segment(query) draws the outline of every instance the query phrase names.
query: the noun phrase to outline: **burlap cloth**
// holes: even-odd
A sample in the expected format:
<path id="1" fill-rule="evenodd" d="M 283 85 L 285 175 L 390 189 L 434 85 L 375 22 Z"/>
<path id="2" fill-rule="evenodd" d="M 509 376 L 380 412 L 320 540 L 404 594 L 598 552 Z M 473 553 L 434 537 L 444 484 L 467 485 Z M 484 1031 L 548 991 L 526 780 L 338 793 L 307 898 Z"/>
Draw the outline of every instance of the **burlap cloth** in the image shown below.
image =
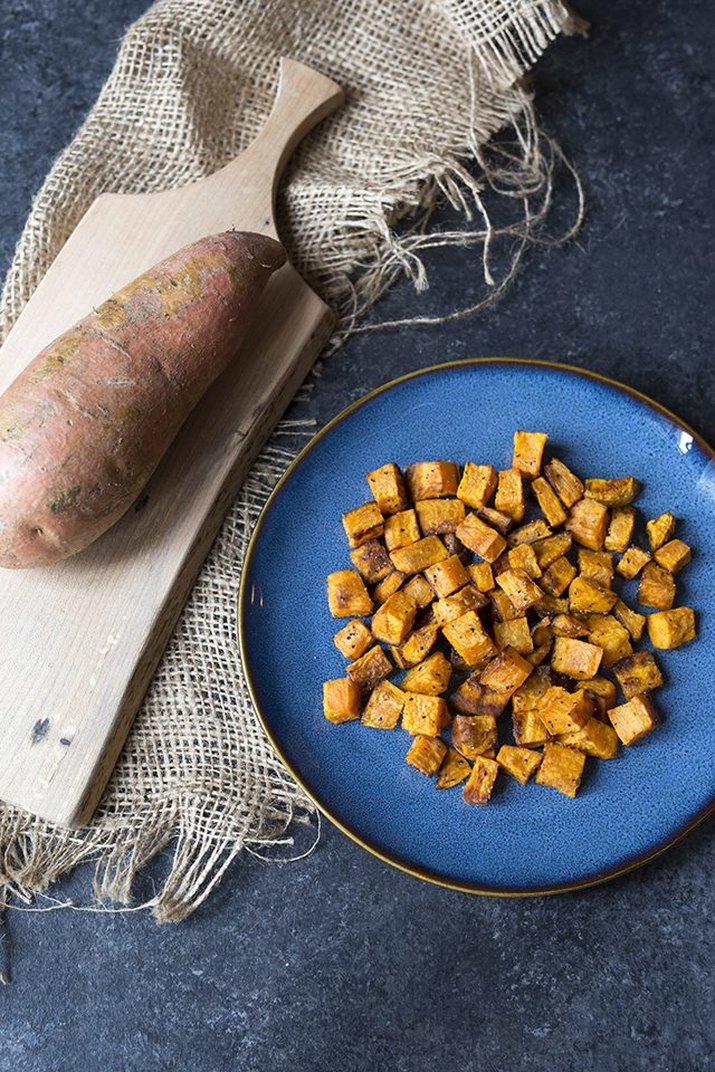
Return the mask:
<path id="1" fill-rule="evenodd" d="M 555 145 L 539 135 L 523 76 L 557 34 L 582 28 L 560 0 L 223 0 L 159 0 L 126 34 L 114 69 L 95 106 L 38 193 L 7 279 L 2 300 L 2 330 L 6 333 L 63 243 L 94 198 L 104 191 L 141 192 L 183 184 L 211 172 L 241 151 L 262 126 L 275 94 L 279 57 L 290 56 L 322 70 L 347 89 L 348 103 L 307 137 L 290 163 L 278 205 L 281 231 L 294 264 L 339 314 L 335 343 L 346 336 L 389 283 L 405 271 L 421 289 L 426 284 L 421 252 L 429 245 L 475 243 L 475 275 L 481 266 L 487 300 L 498 292 L 550 206 Z M 180 920 L 201 904 L 239 851 L 279 845 L 290 856 L 292 820 L 310 818 L 313 809 L 273 755 L 253 712 L 239 664 L 235 633 L 235 599 L 244 550 L 256 516 L 290 455 L 281 436 L 301 430 L 296 425 L 281 428 L 261 457 L 221 530 L 140 711 L 104 799 L 90 827 L 69 833 L 0 804 L 0 901 L 31 902 L 53 881 L 85 860 L 94 863 L 97 900 L 127 902 L 138 870 L 165 846 L 171 851 L 164 878 L 148 904 L 159 920 Z M 459 230 L 434 234 L 429 227 L 430 209 L 445 196 L 466 218 Z M 492 225 L 483 193 L 491 188 L 518 209 L 502 227 Z M 501 282 L 492 278 L 492 249 L 500 233 L 509 239 L 508 263 Z M 516 131 L 497 151 L 483 152 L 492 134 L 506 126 Z"/>

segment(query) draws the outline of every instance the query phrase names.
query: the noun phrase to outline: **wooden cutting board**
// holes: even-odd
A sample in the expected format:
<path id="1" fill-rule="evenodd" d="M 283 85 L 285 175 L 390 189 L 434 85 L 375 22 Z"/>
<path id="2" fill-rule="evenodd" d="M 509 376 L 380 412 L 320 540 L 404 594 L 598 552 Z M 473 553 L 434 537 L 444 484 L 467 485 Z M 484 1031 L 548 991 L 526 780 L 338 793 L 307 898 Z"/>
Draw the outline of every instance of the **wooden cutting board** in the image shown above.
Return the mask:
<path id="1" fill-rule="evenodd" d="M 270 279 L 253 327 L 232 364 L 193 413 L 147 487 L 141 510 L 133 510 L 88 550 L 58 566 L 28 571 L 0 570 L 0 798 L 65 826 L 86 823 L 95 809 L 176 620 L 226 512 L 259 451 L 331 332 L 333 315 L 288 264 Z M 342 102 L 343 92 L 333 81 L 294 61 L 282 60 L 276 103 L 259 136 L 239 157 L 209 177 L 179 189 L 145 195 L 102 195 L 89 209 L 36 290 L 0 352 L 0 391 L 4 390 L 39 350 L 123 285 L 178 248 L 206 235 L 233 228 L 275 235 L 274 200 L 278 179 L 290 152 L 307 131 Z"/>

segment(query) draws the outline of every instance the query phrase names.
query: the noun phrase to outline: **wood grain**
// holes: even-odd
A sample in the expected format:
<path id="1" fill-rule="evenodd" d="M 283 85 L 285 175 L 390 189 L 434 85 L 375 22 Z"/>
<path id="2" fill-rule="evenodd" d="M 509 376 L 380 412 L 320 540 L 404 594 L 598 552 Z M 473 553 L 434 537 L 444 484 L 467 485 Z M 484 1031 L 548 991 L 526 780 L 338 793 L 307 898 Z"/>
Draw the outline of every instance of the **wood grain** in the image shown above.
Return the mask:
<path id="1" fill-rule="evenodd" d="M 289 264 L 270 279 L 253 326 L 229 370 L 216 382 L 189 419 L 147 486 L 141 510 L 133 510 L 89 549 L 60 565 L 38 570 L 0 571 L 0 798 L 63 825 L 82 825 L 94 811 L 176 620 L 226 512 L 258 452 L 327 339 L 332 326 L 332 314 Z M 293 148 L 309 129 L 342 102 L 342 90 L 329 79 L 293 61 L 283 60 L 276 103 L 260 135 L 237 159 L 204 180 L 178 189 L 145 195 L 103 195 L 92 205 L 48 271 L 0 351 L 0 391 L 4 389 L 40 349 L 120 287 L 176 249 L 203 236 L 233 227 L 276 235 L 273 204 L 280 172 Z"/>

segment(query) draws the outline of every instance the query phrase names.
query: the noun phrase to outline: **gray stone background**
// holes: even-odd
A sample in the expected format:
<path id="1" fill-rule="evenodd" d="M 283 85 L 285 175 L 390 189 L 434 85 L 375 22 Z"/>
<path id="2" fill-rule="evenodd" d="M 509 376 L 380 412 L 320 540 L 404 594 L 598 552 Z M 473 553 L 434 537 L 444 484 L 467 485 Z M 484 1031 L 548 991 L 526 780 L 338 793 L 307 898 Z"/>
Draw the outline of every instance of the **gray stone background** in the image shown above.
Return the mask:
<path id="1" fill-rule="evenodd" d="M 183 926 L 158 928 L 145 914 L 105 915 L 63 911 L 39 915 L 11 912 L 7 942 L 12 956 L 14 984 L 0 991 L 0 1072 L 157 1072 L 161 1070 L 376 1070 L 591 1070 L 602 1072 L 713 1070 L 713 893 L 715 822 L 712 818 L 664 857 L 608 886 L 559 897 L 515 901 L 473 898 L 422 884 L 369 856 L 327 824 L 318 851 L 300 863 L 276 867 L 247 858 L 237 864 L 209 903 Z M 582 0 L 577 7 L 593 23 L 590 40 L 560 40 L 535 71 L 539 112 L 583 173 L 588 195 L 588 219 L 579 240 L 565 248 L 533 250 L 510 293 L 481 315 L 438 328 L 414 328 L 356 336 L 325 365 L 309 410 L 322 423 L 351 400 L 395 375 L 434 361 L 481 354 L 530 355 L 566 361 L 619 377 L 677 412 L 711 441 L 715 385 L 712 359 L 713 179 L 715 22 L 712 6 L 699 0 L 621 4 Z M 3 0 L 0 4 L 0 162 L 0 260 L 5 271 L 33 195 L 54 157 L 74 132 L 109 71 L 122 29 L 148 6 L 144 0 Z M 452 249 L 430 257 L 431 289 L 420 303 L 407 283 L 396 287 L 374 312 L 374 320 L 469 303 L 479 292 L 479 267 L 474 252 Z M 64 884 L 60 893 L 87 897 L 87 872 Z"/>

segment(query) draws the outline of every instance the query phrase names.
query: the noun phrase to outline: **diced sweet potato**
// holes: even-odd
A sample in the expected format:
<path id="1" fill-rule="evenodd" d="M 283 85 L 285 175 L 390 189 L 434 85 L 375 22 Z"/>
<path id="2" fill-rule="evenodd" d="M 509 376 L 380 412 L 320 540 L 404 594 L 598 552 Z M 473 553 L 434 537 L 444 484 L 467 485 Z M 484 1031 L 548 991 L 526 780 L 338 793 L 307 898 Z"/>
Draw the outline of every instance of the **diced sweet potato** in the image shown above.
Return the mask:
<path id="1" fill-rule="evenodd" d="M 569 604 L 568 599 L 556 597 L 548 593 L 544 592 L 540 600 L 534 604 L 533 609 L 540 618 L 551 617 L 561 614 L 565 614 L 569 613 Z"/>
<path id="2" fill-rule="evenodd" d="M 495 583 L 491 565 L 487 562 L 481 562 L 468 565 L 467 571 L 474 585 L 480 592 L 484 593 L 492 591 L 495 587 Z"/>
<path id="3" fill-rule="evenodd" d="M 384 537 L 387 550 L 392 551 L 416 543 L 421 536 L 416 513 L 414 509 L 405 509 L 386 518 L 384 524 Z"/>
<path id="4" fill-rule="evenodd" d="M 531 663 L 533 667 L 537 667 L 544 663 L 548 657 L 551 649 L 551 642 L 540 645 L 534 648 L 533 652 L 530 653 L 524 657 Z"/>
<path id="5" fill-rule="evenodd" d="M 494 638 L 498 648 L 503 649 L 507 647 L 511 647 L 520 654 L 526 655 L 534 651 L 534 642 L 532 638 L 527 618 L 523 616 L 506 622 L 498 622 L 494 624 Z"/>
<path id="6" fill-rule="evenodd" d="M 482 756 L 475 761 L 472 770 L 463 790 L 463 798 L 466 803 L 471 804 L 484 805 L 489 802 L 499 769 L 498 764 L 492 759 Z"/>
<path id="7" fill-rule="evenodd" d="M 585 619 L 589 629 L 589 640 L 603 649 L 602 669 L 608 669 L 621 659 L 631 654 L 633 650 L 630 641 L 630 636 L 626 628 L 610 615 L 598 614 L 587 614 Z"/>
<path id="8" fill-rule="evenodd" d="M 540 666 L 533 671 L 523 684 L 516 689 L 512 696 L 512 708 L 515 713 L 535 709 L 543 696 L 551 686 L 552 682 L 550 666 Z"/>
<path id="9" fill-rule="evenodd" d="M 608 713 L 612 726 L 623 744 L 629 746 L 635 744 L 655 728 L 658 724 L 658 718 L 654 707 L 649 697 L 645 695 L 636 695 L 624 704 L 610 709 Z"/>
<path id="10" fill-rule="evenodd" d="M 655 562 L 650 562 L 643 569 L 638 589 L 638 601 L 643 605 L 661 610 L 671 609 L 675 599 L 676 590 L 672 573 L 662 567 Z"/>
<path id="11" fill-rule="evenodd" d="M 422 609 L 429 605 L 434 599 L 434 593 L 424 576 L 418 575 L 413 576 L 403 587 L 403 591 L 413 599 L 417 607 Z"/>
<path id="12" fill-rule="evenodd" d="M 696 635 L 695 618 L 693 609 L 688 607 L 680 607 L 675 609 L 654 613 L 648 616 L 648 631 L 651 642 L 657 649 L 668 650 L 676 648 L 682 644 L 694 640 Z"/>
<path id="13" fill-rule="evenodd" d="M 556 527 L 564 523 L 568 516 L 568 512 L 548 481 L 543 477 L 539 477 L 531 483 L 531 489 L 545 518 L 550 525 Z"/>
<path id="14" fill-rule="evenodd" d="M 592 717 L 581 729 L 559 736 L 559 743 L 591 756 L 605 760 L 615 758 L 619 748 L 619 739 L 612 726 Z"/>
<path id="15" fill-rule="evenodd" d="M 580 687 L 594 696 L 598 696 L 604 699 L 606 709 L 615 706 L 616 700 L 616 686 L 611 680 L 601 676 L 597 676 L 591 679 L 581 681 Z"/>
<path id="16" fill-rule="evenodd" d="M 380 511 L 384 515 L 392 515 L 407 508 L 409 502 L 404 479 L 400 470 L 395 463 L 388 463 L 366 474 L 370 489 Z"/>
<path id="17" fill-rule="evenodd" d="M 394 570 L 374 588 L 372 594 L 375 602 L 379 605 L 381 605 L 396 592 L 399 590 L 406 578 L 406 574 Z"/>
<path id="18" fill-rule="evenodd" d="M 494 504 L 496 510 L 510 518 L 515 522 L 519 522 L 523 519 L 525 511 L 525 501 L 522 472 L 515 468 L 501 470 L 498 474 L 498 481 Z"/>
<path id="19" fill-rule="evenodd" d="M 454 533 L 465 517 L 465 510 L 464 503 L 459 499 L 429 499 L 416 502 L 415 509 L 423 536 L 434 535 L 442 535 Z"/>
<path id="20" fill-rule="evenodd" d="M 652 551 L 656 551 L 671 538 L 675 529 L 676 520 L 673 514 L 669 512 L 664 512 L 654 519 L 646 522 L 646 531 L 651 549 Z"/>
<path id="21" fill-rule="evenodd" d="M 635 526 L 636 513 L 634 507 L 626 506 L 612 509 L 610 522 L 604 543 L 605 548 L 610 551 L 625 552 L 630 544 Z"/>
<path id="22" fill-rule="evenodd" d="M 628 631 L 633 641 L 638 642 L 641 638 L 646 621 L 646 616 L 642 615 L 628 607 L 621 599 L 614 604 L 613 613 L 616 618 Z"/>
<path id="23" fill-rule="evenodd" d="M 416 735 L 410 746 L 406 755 L 406 762 L 422 773 L 428 776 L 434 775 L 439 769 L 447 751 L 447 746 L 439 737 Z"/>
<path id="24" fill-rule="evenodd" d="M 522 785 L 526 784 L 538 768 L 542 760 L 542 753 L 523 747 L 502 745 L 495 759 L 500 767 L 510 774 Z"/>
<path id="25" fill-rule="evenodd" d="M 419 734 L 436 737 L 449 719 L 447 708 L 445 702 L 441 697 L 419 693 L 413 693 L 405 691 L 405 700 L 403 710 L 402 727 L 409 733 L 413 735 Z"/>
<path id="26" fill-rule="evenodd" d="M 565 527 L 577 543 L 592 550 L 602 550 L 609 524 L 609 516 L 607 507 L 601 502 L 591 498 L 584 498 L 574 504 L 565 523 Z"/>
<path id="27" fill-rule="evenodd" d="M 496 471 L 492 465 L 479 465 L 468 461 L 465 465 L 461 480 L 457 490 L 457 496 L 472 509 L 477 509 L 486 505 L 493 495 L 497 485 Z"/>
<path id="28" fill-rule="evenodd" d="M 584 725 L 592 715 L 593 709 L 593 700 L 583 689 L 571 694 L 559 686 L 551 686 L 540 700 L 537 711 L 546 729 L 550 734 L 555 735 L 576 731 Z"/>
<path id="29" fill-rule="evenodd" d="M 353 660 L 359 657 L 366 651 L 373 641 L 372 634 L 366 625 L 359 619 L 354 619 L 346 624 L 343 628 L 336 633 L 333 639 L 334 644 L 345 658 Z"/>
<path id="30" fill-rule="evenodd" d="M 568 614 L 558 614 L 554 618 L 551 624 L 552 631 L 555 636 L 560 636 L 574 638 L 579 638 L 588 635 L 588 628 L 582 619 L 576 618 Z"/>
<path id="31" fill-rule="evenodd" d="M 349 511 L 342 515 L 342 523 L 348 539 L 350 547 L 355 548 L 368 541 L 379 537 L 384 533 L 384 519 L 376 503 L 371 501 Z"/>
<path id="32" fill-rule="evenodd" d="M 509 560 L 508 552 L 504 551 L 491 565 L 495 582 L 499 575 L 507 570 L 512 568 L 511 564 Z"/>
<path id="33" fill-rule="evenodd" d="M 493 562 L 506 548 L 506 541 L 502 536 L 473 513 L 468 513 L 463 521 L 456 530 L 456 535 L 463 544 L 488 562 Z"/>
<path id="34" fill-rule="evenodd" d="M 393 645 L 400 645 L 408 636 L 412 628 L 416 614 L 417 608 L 413 599 L 402 591 L 398 591 L 388 598 L 375 613 L 372 619 L 372 633 L 377 639 Z"/>
<path id="35" fill-rule="evenodd" d="M 553 561 L 540 578 L 539 585 L 543 590 L 552 595 L 558 597 L 563 593 L 575 577 L 577 572 L 575 568 L 567 558 L 563 556 Z"/>
<path id="36" fill-rule="evenodd" d="M 434 620 L 440 627 L 452 621 L 471 610 L 478 611 L 488 604 L 488 599 L 477 590 L 474 585 L 468 584 L 456 592 L 434 603 Z"/>
<path id="37" fill-rule="evenodd" d="M 446 497 L 455 497 L 459 482 L 459 470 L 456 463 L 449 461 L 433 461 L 416 463 L 408 467 L 405 474 L 411 498 L 415 502 L 426 499 Z"/>
<path id="38" fill-rule="evenodd" d="M 505 593 L 515 608 L 522 613 L 539 601 L 543 596 L 543 592 L 523 570 L 514 570 L 510 569 L 499 575 L 496 579 L 498 585 Z"/>
<path id="39" fill-rule="evenodd" d="M 543 744 L 552 738 L 540 717 L 537 709 L 528 709 L 520 711 L 514 711 L 512 717 L 512 729 L 515 742 L 520 746 L 533 747 Z"/>
<path id="40" fill-rule="evenodd" d="M 480 715 L 470 716 L 458 714 L 454 719 L 452 725 L 452 741 L 455 748 L 467 758 L 473 760 L 486 753 L 494 752 L 497 746 L 498 737 L 496 717 L 489 715 Z"/>
<path id="41" fill-rule="evenodd" d="M 533 544 L 538 541 L 542 541 L 552 536 L 552 531 L 544 519 L 541 518 L 522 526 L 511 533 L 508 538 L 508 546 L 515 547 L 521 544 Z"/>
<path id="42" fill-rule="evenodd" d="M 579 575 L 573 579 L 568 590 L 569 605 L 571 612 L 582 613 L 607 613 L 611 610 L 618 599 L 617 593 L 609 589 L 603 588 Z"/>
<path id="43" fill-rule="evenodd" d="M 674 574 L 680 571 L 685 565 L 691 561 L 692 554 L 691 549 L 686 543 L 679 539 L 672 539 L 654 552 L 654 558 L 657 564 L 663 568 Z"/>
<path id="44" fill-rule="evenodd" d="M 372 690 L 361 719 L 362 724 L 372 728 L 387 729 L 394 729 L 398 722 L 404 706 L 404 692 L 389 681 L 383 680 Z"/>
<path id="45" fill-rule="evenodd" d="M 540 474 L 543 454 L 548 437 L 545 433 L 523 431 L 518 429 L 514 434 L 513 441 L 514 445 L 512 466 L 528 477 L 536 477 Z"/>
<path id="46" fill-rule="evenodd" d="M 443 626 L 443 634 L 448 641 L 469 667 L 477 666 L 483 663 L 498 651 L 496 646 L 474 611 L 469 611 Z"/>
<path id="47" fill-rule="evenodd" d="M 327 578 L 327 590 L 329 609 L 332 617 L 350 617 L 367 615 L 371 613 L 373 606 L 372 600 L 360 575 L 352 570 L 341 570 L 329 574 Z"/>
<path id="48" fill-rule="evenodd" d="M 384 651 L 377 645 L 375 645 L 364 654 L 347 666 L 346 671 L 350 678 L 365 691 L 371 691 L 377 684 L 391 673 L 393 668 L 391 663 Z"/>
<path id="49" fill-rule="evenodd" d="M 466 569 L 457 555 L 453 555 L 427 568 L 424 572 L 425 577 L 437 596 L 441 598 L 448 596 L 469 583 L 470 579 Z"/>
<path id="50" fill-rule="evenodd" d="M 351 560 L 367 584 L 374 585 L 389 575 L 394 570 L 386 549 L 381 541 L 373 539 L 367 541 L 350 553 Z"/>
<path id="51" fill-rule="evenodd" d="M 633 579 L 644 567 L 651 559 L 651 555 L 646 551 L 635 546 L 630 546 L 623 555 L 616 567 L 616 571 L 622 576 L 627 579 Z"/>
<path id="52" fill-rule="evenodd" d="M 510 516 L 492 507 L 481 507 L 476 512 L 481 519 L 496 530 L 504 537 L 513 526 L 513 521 Z"/>
<path id="53" fill-rule="evenodd" d="M 652 654 L 647 651 L 639 651 L 614 664 L 613 671 L 627 700 L 636 695 L 651 691 L 663 684 L 663 676 Z"/>
<path id="54" fill-rule="evenodd" d="M 532 544 L 539 567 L 544 571 L 556 561 L 567 554 L 573 544 L 572 536 L 567 532 L 561 532 L 539 540 Z"/>
<path id="55" fill-rule="evenodd" d="M 448 553 L 441 539 L 437 536 L 427 536 L 409 545 L 394 550 L 389 554 L 395 568 L 406 575 L 410 575 L 421 572 L 436 563 L 448 557 Z"/>
<path id="56" fill-rule="evenodd" d="M 471 768 L 466 758 L 454 747 L 449 747 L 440 767 L 436 785 L 437 789 L 444 789 L 451 788 L 465 780 L 469 775 Z"/>
<path id="57" fill-rule="evenodd" d="M 547 742 L 544 746 L 542 762 L 537 772 L 535 781 L 539 784 L 553 788 L 571 798 L 575 797 L 581 782 L 586 758 L 585 754 L 555 742 Z"/>
<path id="58" fill-rule="evenodd" d="M 584 496 L 584 483 L 558 458 L 554 458 L 544 466 L 544 473 L 547 479 L 563 504 L 569 509 Z"/>
<path id="59" fill-rule="evenodd" d="M 507 648 L 492 659 L 480 674 L 480 683 L 493 690 L 500 693 L 512 693 L 524 683 L 533 671 L 533 666 L 516 651 L 512 648 Z"/>
<path id="60" fill-rule="evenodd" d="M 641 489 L 640 482 L 631 476 L 612 479 L 586 479 L 585 484 L 585 497 L 599 501 L 607 506 L 618 507 L 629 505 L 637 496 Z"/>
<path id="61" fill-rule="evenodd" d="M 450 662 L 442 652 L 435 652 L 420 663 L 408 670 L 402 682 L 402 688 L 406 691 L 431 695 L 439 695 L 445 692 L 449 685 L 452 669 Z"/>
<path id="62" fill-rule="evenodd" d="M 400 649 L 401 660 L 405 666 L 416 665 L 424 660 L 436 643 L 439 631 L 437 623 L 429 623 L 415 631 L 405 640 Z"/>
<path id="63" fill-rule="evenodd" d="M 542 575 L 542 571 L 540 567 L 532 544 L 521 544 L 507 551 L 508 568 L 515 569 L 521 569 L 530 577 L 534 580 L 540 579 Z"/>
<path id="64" fill-rule="evenodd" d="M 492 605 L 494 616 L 496 620 L 505 621 L 512 620 L 522 616 L 524 612 L 514 607 L 506 593 L 499 588 L 489 594 L 489 599 Z"/>
<path id="65" fill-rule="evenodd" d="M 361 692 L 360 687 L 348 678 L 342 678 L 323 682 L 323 710 L 325 718 L 331 722 L 338 724 L 359 718 L 360 714 Z"/>
<path id="66" fill-rule="evenodd" d="M 584 548 L 578 548 L 578 566 L 580 574 L 586 579 L 591 581 L 603 588 L 610 588 L 614 575 L 613 554 L 606 551 L 595 551 Z"/>
<path id="67" fill-rule="evenodd" d="M 581 640 L 562 637 L 556 637 L 554 645 L 551 663 L 553 670 L 578 680 L 588 680 L 596 675 L 603 657 L 603 650 L 596 645 Z"/>

